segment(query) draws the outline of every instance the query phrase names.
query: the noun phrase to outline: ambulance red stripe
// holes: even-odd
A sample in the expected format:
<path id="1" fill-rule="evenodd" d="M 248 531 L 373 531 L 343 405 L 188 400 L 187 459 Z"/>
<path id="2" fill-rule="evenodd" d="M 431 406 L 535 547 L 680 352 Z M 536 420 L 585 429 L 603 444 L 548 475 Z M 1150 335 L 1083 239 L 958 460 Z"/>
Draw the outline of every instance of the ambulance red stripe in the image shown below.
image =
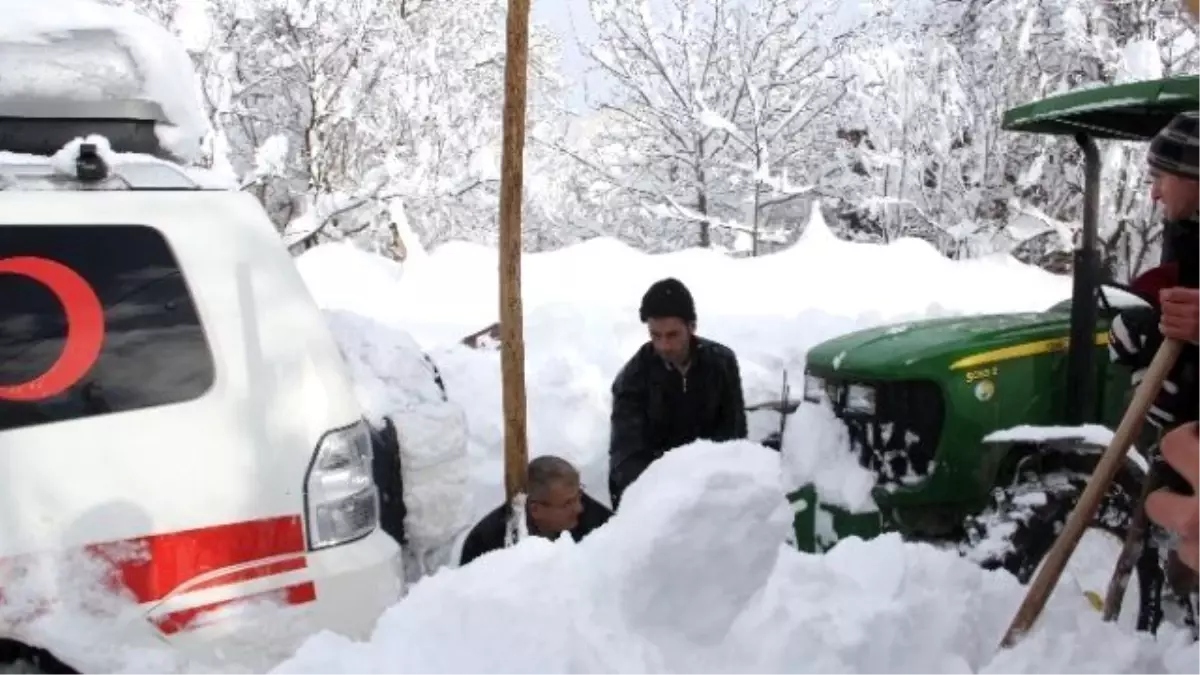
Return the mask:
<path id="1" fill-rule="evenodd" d="M 188 587 L 187 591 L 190 592 L 250 581 L 261 578 L 303 569 L 307 568 L 307 561 L 305 557 L 298 557 L 256 566 L 221 575 Z"/>
<path id="2" fill-rule="evenodd" d="M 291 606 L 301 605 L 316 600 L 316 591 L 314 583 L 306 582 L 279 589 L 248 595 L 173 612 L 157 619 L 154 622 L 161 632 L 168 636 L 191 627 L 205 613 L 233 605 L 237 603 L 255 600 L 272 600 Z"/>
<path id="3" fill-rule="evenodd" d="M 93 552 L 112 561 L 119 571 L 120 581 L 130 590 L 138 603 L 159 601 L 183 584 L 206 573 L 267 558 L 305 552 L 305 540 L 301 516 L 294 515 L 228 524 L 141 537 L 121 542 L 120 546 L 110 549 L 112 543 L 87 547 Z M 126 549 L 126 544 L 136 545 L 141 553 L 127 560 L 119 553 Z M 108 549 L 118 552 L 115 559 L 107 554 Z M 233 579 L 223 583 L 235 583 Z"/>

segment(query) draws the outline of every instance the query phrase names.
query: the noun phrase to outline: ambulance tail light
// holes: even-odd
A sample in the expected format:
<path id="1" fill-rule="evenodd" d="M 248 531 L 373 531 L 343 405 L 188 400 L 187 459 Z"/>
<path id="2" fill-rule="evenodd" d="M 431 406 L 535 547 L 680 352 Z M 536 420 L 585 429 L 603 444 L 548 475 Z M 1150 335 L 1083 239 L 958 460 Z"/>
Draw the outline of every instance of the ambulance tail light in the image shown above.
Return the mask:
<path id="1" fill-rule="evenodd" d="M 368 426 L 364 420 L 351 426 L 333 430 L 325 434 L 318 444 L 305 480 L 305 495 L 309 548 L 314 551 L 355 541 L 371 533 L 378 526 L 380 509 L 378 490 L 372 474 L 373 451 Z"/>

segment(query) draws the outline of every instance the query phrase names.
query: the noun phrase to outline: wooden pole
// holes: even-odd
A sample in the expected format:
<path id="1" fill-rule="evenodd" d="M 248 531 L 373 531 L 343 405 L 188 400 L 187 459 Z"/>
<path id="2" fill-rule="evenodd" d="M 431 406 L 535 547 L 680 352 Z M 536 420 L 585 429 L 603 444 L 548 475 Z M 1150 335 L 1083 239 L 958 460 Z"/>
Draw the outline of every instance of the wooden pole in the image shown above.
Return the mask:
<path id="1" fill-rule="evenodd" d="M 504 99 L 503 106 L 503 142 L 499 207 L 499 304 L 502 378 L 502 407 L 504 418 L 505 484 L 508 503 L 516 506 L 517 497 L 525 492 L 526 469 L 528 461 L 526 419 L 526 404 L 521 280 L 523 157 L 525 138 L 526 90 L 530 0 L 508 0 Z M 514 508 L 514 512 L 523 513 L 524 508 Z"/>

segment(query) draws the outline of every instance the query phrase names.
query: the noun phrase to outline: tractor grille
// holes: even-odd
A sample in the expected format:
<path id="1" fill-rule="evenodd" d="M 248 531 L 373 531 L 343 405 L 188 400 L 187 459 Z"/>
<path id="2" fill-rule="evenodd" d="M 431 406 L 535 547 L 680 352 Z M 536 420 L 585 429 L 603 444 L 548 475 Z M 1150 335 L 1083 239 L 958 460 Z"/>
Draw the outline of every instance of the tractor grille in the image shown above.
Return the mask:
<path id="1" fill-rule="evenodd" d="M 875 413 L 871 414 L 847 410 L 845 404 L 846 382 L 833 381 L 827 384 L 835 413 L 843 420 L 848 428 L 851 448 L 861 465 L 876 474 L 880 486 L 902 486 L 919 482 L 931 473 L 944 417 L 944 402 L 938 385 L 926 381 L 874 382 L 854 381 L 875 388 Z"/>

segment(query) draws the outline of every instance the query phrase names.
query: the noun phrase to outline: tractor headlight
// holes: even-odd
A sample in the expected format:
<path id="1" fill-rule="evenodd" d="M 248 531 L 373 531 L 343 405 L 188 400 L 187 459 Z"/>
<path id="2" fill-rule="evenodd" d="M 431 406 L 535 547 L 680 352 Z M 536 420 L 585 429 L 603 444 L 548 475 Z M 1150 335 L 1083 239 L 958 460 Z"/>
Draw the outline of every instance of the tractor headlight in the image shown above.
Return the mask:
<path id="1" fill-rule="evenodd" d="M 851 384 L 846 388 L 845 405 L 845 411 L 866 414 L 875 414 L 876 402 L 875 389 L 867 385 L 855 384 Z"/>
<path id="2" fill-rule="evenodd" d="M 824 379 L 818 376 L 806 373 L 805 376 L 803 397 L 805 401 L 816 403 L 820 403 L 825 395 L 825 383 Z"/>

